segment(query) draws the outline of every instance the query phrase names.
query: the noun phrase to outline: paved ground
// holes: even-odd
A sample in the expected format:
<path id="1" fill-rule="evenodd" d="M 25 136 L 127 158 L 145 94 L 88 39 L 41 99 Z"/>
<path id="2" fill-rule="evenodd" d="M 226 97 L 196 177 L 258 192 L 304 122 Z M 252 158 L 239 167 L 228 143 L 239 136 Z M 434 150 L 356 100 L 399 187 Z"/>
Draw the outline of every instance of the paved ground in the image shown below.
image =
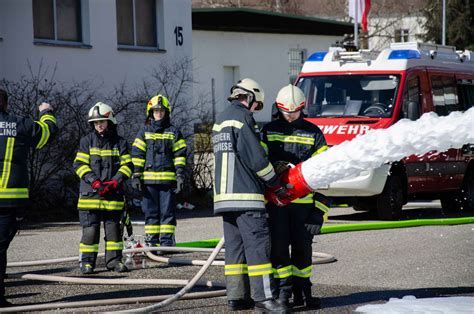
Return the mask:
<path id="1" fill-rule="evenodd" d="M 322 298 L 323 306 L 319 313 L 349 313 L 362 304 L 386 302 L 389 298 L 410 295 L 421 297 L 474 295 L 474 224 L 452 226 L 436 226 L 326 234 L 317 237 L 313 246 L 315 251 L 333 254 L 338 262 L 315 266 L 313 272 L 314 294 Z M 79 285 L 52 283 L 10 278 L 7 282 L 7 296 L 13 303 L 25 305 L 56 302 L 65 302 L 159 295 L 178 292 L 179 288 L 153 286 Z M 59 223 L 28 226 L 17 235 L 11 245 L 8 258 L 9 262 L 67 257 L 77 255 L 80 230 L 78 223 Z M 220 237 L 222 233 L 221 220 L 204 210 L 180 212 L 176 237 L 179 242 Z M 124 276 L 106 271 L 101 260 L 94 278 L 133 278 L 190 279 L 200 268 L 196 266 L 186 266 L 174 267 L 148 262 L 145 269 L 136 269 Z M 165 311 L 202 312 L 226 312 L 226 302 L 224 297 L 186 301 L 179 301 L 164 309 Z M 55 265 L 17 268 L 9 268 L 8 273 L 24 274 L 28 273 L 73 276 L 80 276 L 77 261 Z M 403 219 L 432 218 L 446 218 L 437 202 L 429 203 L 410 203 L 404 208 Z M 375 222 L 375 217 L 369 213 L 356 212 L 349 208 L 336 208 L 331 211 L 329 224 Z M 136 308 L 150 304 L 128 305 L 59 310 L 63 312 L 82 311 L 110 311 Z M 204 278 L 215 281 L 224 281 L 222 267 L 212 267 Z M 172 256 L 206 259 L 208 254 L 193 253 Z M 135 234 L 143 234 L 143 225 L 134 225 Z M 207 287 L 195 291 L 210 291 Z M 294 309 L 303 312 L 307 309 Z"/>

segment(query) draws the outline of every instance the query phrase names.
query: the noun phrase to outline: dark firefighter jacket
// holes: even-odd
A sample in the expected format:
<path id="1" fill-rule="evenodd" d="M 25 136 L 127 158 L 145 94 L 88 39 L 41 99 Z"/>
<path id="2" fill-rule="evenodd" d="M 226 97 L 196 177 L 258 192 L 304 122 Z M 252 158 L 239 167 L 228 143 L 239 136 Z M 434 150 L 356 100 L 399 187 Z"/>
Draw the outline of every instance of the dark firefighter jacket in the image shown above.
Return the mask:
<path id="1" fill-rule="evenodd" d="M 154 121 L 149 125 L 145 125 L 138 133 L 133 144 L 132 151 L 132 160 L 135 168 L 134 173 L 143 173 L 143 180 L 145 184 L 175 184 L 177 176 L 184 175 L 184 170 L 186 158 L 186 143 L 179 129 L 170 124 L 169 119 L 165 118 L 164 120 Z"/>
<path id="2" fill-rule="evenodd" d="M 264 148 L 268 152 L 270 161 L 274 164 L 279 161 L 284 161 L 296 165 L 320 153 L 328 148 L 322 131 L 315 125 L 305 120 L 302 114 L 299 119 L 290 124 L 281 117 L 265 125 L 262 130 L 262 139 Z M 327 205 L 328 200 L 324 195 L 317 193 L 311 193 L 304 197 L 293 201 L 292 203 L 309 204 L 315 202 L 315 206 L 326 213 L 328 209 Z"/>
<path id="3" fill-rule="evenodd" d="M 124 195 L 122 185 L 123 181 L 130 177 L 132 173 L 132 164 L 127 142 L 114 131 L 107 132 L 102 138 L 97 132 L 93 131 L 81 139 L 79 148 L 73 166 L 76 173 L 81 180 L 80 185 L 80 193 L 78 203 L 78 210 L 122 210 L 124 206 Z M 116 190 L 101 197 L 96 190 L 92 190 L 91 183 L 96 180 L 107 181 L 116 179 L 120 186 Z"/>
<path id="4" fill-rule="evenodd" d="M 0 112 L 0 169 L 1 176 L 0 181 L 0 208 L 11 207 L 20 207 L 25 205 L 29 196 L 28 187 L 29 181 L 28 176 L 27 159 L 29 148 L 42 149 L 50 139 L 58 131 L 56 119 L 50 110 L 43 110 L 40 114 L 39 121 L 34 121 L 29 118 L 20 117 L 4 112 Z"/>
<path id="5" fill-rule="evenodd" d="M 227 110 L 218 116 L 213 127 L 212 141 L 215 160 L 214 175 L 214 213 L 218 214 L 226 212 L 256 210 L 265 211 L 264 196 L 264 182 L 274 179 L 276 175 L 272 165 L 269 161 L 263 148 L 260 143 L 259 130 L 251 112 L 242 104 L 234 100 Z"/>

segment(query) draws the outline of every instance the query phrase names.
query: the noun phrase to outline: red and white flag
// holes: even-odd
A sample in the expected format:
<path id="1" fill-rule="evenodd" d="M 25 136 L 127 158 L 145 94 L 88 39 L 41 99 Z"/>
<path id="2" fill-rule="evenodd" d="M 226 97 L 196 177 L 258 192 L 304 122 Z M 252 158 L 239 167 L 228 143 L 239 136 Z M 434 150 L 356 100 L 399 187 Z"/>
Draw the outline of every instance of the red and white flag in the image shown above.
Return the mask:
<path id="1" fill-rule="evenodd" d="M 349 16 L 353 18 L 354 20 L 356 19 L 355 8 L 355 2 L 357 1 L 357 23 L 361 23 L 362 29 L 362 31 L 367 32 L 368 30 L 367 17 L 369 13 L 371 6 L 371 0 L 350 0 L 348 2 L 348 8 Z"/>

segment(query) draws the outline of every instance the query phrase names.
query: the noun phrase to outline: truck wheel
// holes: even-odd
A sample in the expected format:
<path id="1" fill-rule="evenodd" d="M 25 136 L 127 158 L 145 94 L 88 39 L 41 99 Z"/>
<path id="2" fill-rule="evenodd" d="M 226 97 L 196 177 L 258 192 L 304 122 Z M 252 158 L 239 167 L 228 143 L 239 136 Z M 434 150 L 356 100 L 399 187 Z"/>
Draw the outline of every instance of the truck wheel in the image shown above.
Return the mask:
<path id="1" fill-rule="evenodd" d="M 402 179 L 399 175 L 395 173 L 388 176 L 384 188 L 382 192 L 377 198 L 376 206 L 377 212 L 379 219 L 384 220 L 392 220 L 398 218 L 404 204 L 404 192 L 403 188 Z"/>
<path id="2" fill-rule="evenodd" d="M 358 197 L 353 205 L 353 209 L 356 211 L 375 211 L 376 209 L 376 197 Z"/>
<path id="3" fill-rule="evenodd" d="M 442 207 L 445 212 L 452 213 L 457 212 L 463 210 L 474 210 L 474 171 L 472 170 L 467 173 L 463 181 L 463 184 L 461 189 L 457 191 L 444 194 L 440 197 Z"/>

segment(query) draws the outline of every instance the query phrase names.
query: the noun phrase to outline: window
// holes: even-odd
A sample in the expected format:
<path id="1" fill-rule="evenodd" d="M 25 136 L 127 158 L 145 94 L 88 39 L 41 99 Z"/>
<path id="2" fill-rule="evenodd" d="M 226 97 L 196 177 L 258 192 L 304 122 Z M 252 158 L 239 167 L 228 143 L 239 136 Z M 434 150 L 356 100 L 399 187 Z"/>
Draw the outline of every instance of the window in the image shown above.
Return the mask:
<path id="1" fill-rule="evenodd" d="M 420 110 L 421 96 L 420 90 L 419 77 L 417 76 L 407 80 L 407 81 L 403 95 L 402 112 L 402 114 L 404 118 L 408 118 L 409 117 L 408 106 L 409 108 L 409 103 L 412 102 L 416 103 L 418 110 L 418 115 L 420 114 Z"/>
<path id="2" fill-rule="evenodd" d="M 396 29 L 395 32 L 395 42 L 408 42 L 409 40 L 409 30 L 407 29 Z"/>
<path id="3" fill-rule="evenodd" d="M 156 0 L 116 0 L 117 32 L 117 40 L 119 46 L 131 47 L 158 47 L 157 30 L 157 13 Z"/>
<path id="4" fill-rule="evenodd" d="M 455 111 L 462 110 L 461 104 L 459 104 L 457 96 L 456 87 L 456 82 L 454 77 L 442 76 L 431 76 L 431 82 L 433 93 L 433 102 L 436 113 L 440 116 L 444 116 L 449 114 L 450 112 Z"/>
<path id="5" fill-rule="evenodd" d="M 301 70 L 304 63 L 307 57 L 307 53 L 306 49 L 290 49 L 289 54 L 289 81 L 292 85 L 294 83 Z"/>
<path id="6" fill-rule="evenodd" d="M 35 40 L 46 42 L 62 42 L 66 43 L 71 42 L 75 43 L 83 41 L 82 23 L 81 0 L 33 0 L 33 14 L 34 36 Z"/>
<path id="7" fill-rule="evenodd" d="M 460 105 L 463 110 L 468 110 L 469 108 L 474 107 L 474 79 L 458 79 L 457 86 L 459 98 Z"/>

